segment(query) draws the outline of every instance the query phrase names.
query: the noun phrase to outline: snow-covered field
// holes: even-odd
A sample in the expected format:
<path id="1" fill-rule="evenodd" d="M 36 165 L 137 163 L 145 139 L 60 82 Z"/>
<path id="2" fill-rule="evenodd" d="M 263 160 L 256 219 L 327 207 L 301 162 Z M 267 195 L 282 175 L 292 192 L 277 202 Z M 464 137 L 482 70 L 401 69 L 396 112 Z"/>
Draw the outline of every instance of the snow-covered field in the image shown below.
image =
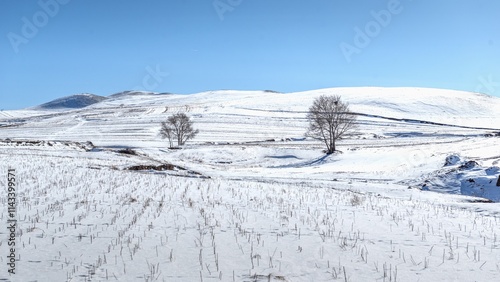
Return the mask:
<path id="1" fill-rule="evenodd" d="M 187 95 L 157 95 L 142 93 L 118 95 L 81 109 L 31 109 L 0 112 L 0 170 L 5 176 L 9 168 L 16 170 L 18 208 L 17 212 L 16 275 L 7 273 L 8 229 L 0 229 L 0 280 L 17 281 L 329 281 L 500 281 L 500 203 L 500 187 L 495 186 L 499 175 L 500 99 L 475 93 L 419 88 L 335 88 L 287 94 L 256 91 L 218 91 Z M 338 143 L 341 153 L 325 157 L 320 142 L 303 137 L 307 127 L 306 112 L 313 99 L 322 94 L 339 94 L 358 115 L 358 129 Z M 158 137 L 159 123 L 177 111 L 187 111 L 201 133 L 181 150 L 168 150 L 165 141 Z M 138 165 L 156 166 L 171 163 L 176 169 L 164 171 L 126 169 Z M 7 222 L 7 198 L 2 194 L 0 208 L 1 225 Z M 7 187 L 7 176 L 0 180 L 2 187 Z M 136 154 L 126 154 L 125 148 L 131 148 Z"/>

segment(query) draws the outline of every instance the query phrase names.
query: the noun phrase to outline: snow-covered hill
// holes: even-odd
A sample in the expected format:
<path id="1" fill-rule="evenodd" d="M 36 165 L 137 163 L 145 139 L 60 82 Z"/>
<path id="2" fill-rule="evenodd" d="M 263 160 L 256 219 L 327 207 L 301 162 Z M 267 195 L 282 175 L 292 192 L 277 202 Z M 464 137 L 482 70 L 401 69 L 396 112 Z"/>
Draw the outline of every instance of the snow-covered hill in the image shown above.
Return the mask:
<path id="1" fill-rule="evenodd" d="M 83 108 L 93 104 L 98 103 L 106 99 L 106 97 L 86 93 L 84 94 L 77 94 L 57 99 L 43 104 L 34 108 L 37 109 L 51 110 L 54 109 L 74 109 Z"/>
<path id="2" fill-rule="evenodd" d="M 98 146 L 138 148 L 157 158 L 171 161 L 211 174 L 222 175 L 229 169 L 231 174 L 277 176 L 287 178 L 292 171 L 299 178 L 313 177 L 323 179 L 356 178 L 380 180 L 385 179 L 394 182 L 412 179 L 439 169 L 447 156 L 455 154 L 481 162 L 487 167 L 497 164 L 500 153 L 497 146 L 500 129 L 500 99 L 480 94 L 438 89 L 414 88 L 362 88 L 334 88 L 292 93 L 274 93 L 267 91 L 212 91 L 189 95 L 162 94 L 149 92 L 125 91 L 80 109 L 69 109 L 65 111 L 6 112 L 0 123 L 4 126 L 0 132 L 0 138 L 83 141 L 90 141 Z M 306 112 L 315 97 L 325 94 L 341 95 L 343 100 L 349 102 L 352 110 L 358 114 L 359 127 L 352 135 L 341 141 L 340 148 L 344 154 L 318 162 L 313 161 L 321 157 L 322 143 L 303 137 L 307 127 Z M 159 123 L 177 111 L 184 111 L 191 115 L 200 133 L 185 150 L 164 154 L 165 142 L 158 137 Z"/>
<path id="3" fill-rule="evenodd" d="M 110 95 L 109 98 L 114 99 L 116 99 L 121 98 L 126 99 L 129 97 L 139 96 L 158 95 L 168 95 L 172 93 L 161 93 L 145 91 L 141 91 L 127 90 L 128 91 L 124 91 Z"/>

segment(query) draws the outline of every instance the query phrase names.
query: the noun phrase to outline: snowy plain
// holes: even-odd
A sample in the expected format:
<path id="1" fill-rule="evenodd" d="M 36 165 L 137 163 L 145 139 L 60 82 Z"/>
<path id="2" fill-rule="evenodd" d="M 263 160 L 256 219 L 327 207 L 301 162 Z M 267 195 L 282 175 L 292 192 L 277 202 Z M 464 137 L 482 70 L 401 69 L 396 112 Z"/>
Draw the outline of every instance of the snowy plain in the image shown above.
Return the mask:
<path id="1" fill-rule="evenodd" d="M 0 171 L 16 168 L 18 191 L 17 275 L 9 275 L 5 269 L 7 249 L 7 230 L 0 230 L 0 280 L 15 281 L 415 281 L 500 281 L 500 187 L 495 186 L 499 175 L 500 99 L 482 94 L 423 88 L 368 88 L 336 88 L 284 94 L 265 91 L 214 91 L 189 95 L 159 94 L 142 92 L 114 96 L 81 109 L 30 109 L 0 112 Z M 314 98 L 323 94 L 340 94 L 358 116 L 358 127 L 339 143 L 340 153 L 325 157 L 321 142 L 303 137 L 307 127 L 306 112 Z M 181 150 L 170 150 L 158 134 L 160 122 L 177 111 L 186 111 L 201 133 Z M 147 170 L 133 171 L 126 169 L 136 165 L 159 165 L 168 163 L 177 167 L 172 171 Z M 6 198 L 0 197 L 0 221 L 6 222 Z M 136 155 L 123 153 L 129 147 Z M 6 177 L 0 183 L 6 188 Z"/>

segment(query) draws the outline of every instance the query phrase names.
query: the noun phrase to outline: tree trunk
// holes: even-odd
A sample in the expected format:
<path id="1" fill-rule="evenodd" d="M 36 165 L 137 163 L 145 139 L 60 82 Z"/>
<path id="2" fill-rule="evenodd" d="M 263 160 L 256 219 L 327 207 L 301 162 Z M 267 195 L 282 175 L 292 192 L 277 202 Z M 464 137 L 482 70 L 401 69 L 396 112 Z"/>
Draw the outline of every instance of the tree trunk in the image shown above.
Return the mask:
<path id="1" fill-rule="evenodd" d="M 328 148 L 327 153 L 328 155 L 334 153 L 335 151 L 335 146 L 334 144 L 330 144 L 330 146 Z"/>
<path id="2" fill-rule="evenodd" d="M 327 153 L 328 155 L 334 153 L 336 148 L 335 145 L 334 141 L 333 143 L 330 143 L 327 148 Z"/>

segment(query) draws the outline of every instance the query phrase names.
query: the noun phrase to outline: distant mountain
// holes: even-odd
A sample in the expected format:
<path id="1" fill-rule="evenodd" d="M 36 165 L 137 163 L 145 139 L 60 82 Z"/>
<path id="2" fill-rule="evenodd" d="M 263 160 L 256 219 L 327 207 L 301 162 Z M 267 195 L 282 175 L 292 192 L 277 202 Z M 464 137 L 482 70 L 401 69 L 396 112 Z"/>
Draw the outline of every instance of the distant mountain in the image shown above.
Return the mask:
<path id="1" fill-rule="evenodd" d="M 129 91 L 125 91 L 113 94 L 108 97 L 111 98 L 120 98 L 132 96 L 152 95 L 167 95 L 172 93 L 162 93 L 143 91 L 139 91 L 131 90 Z"/>
<path id="2" fill-rule="evenodd" d="M 107 97 L 100 96 L 92 94 L 86 94 L 79 94 L 68 96 L 51 101 L 38 106 L 37 109 L 74 109 L 83 108 L 93 104 L 98 103 L 102 101 L 107 99 Z"/>

